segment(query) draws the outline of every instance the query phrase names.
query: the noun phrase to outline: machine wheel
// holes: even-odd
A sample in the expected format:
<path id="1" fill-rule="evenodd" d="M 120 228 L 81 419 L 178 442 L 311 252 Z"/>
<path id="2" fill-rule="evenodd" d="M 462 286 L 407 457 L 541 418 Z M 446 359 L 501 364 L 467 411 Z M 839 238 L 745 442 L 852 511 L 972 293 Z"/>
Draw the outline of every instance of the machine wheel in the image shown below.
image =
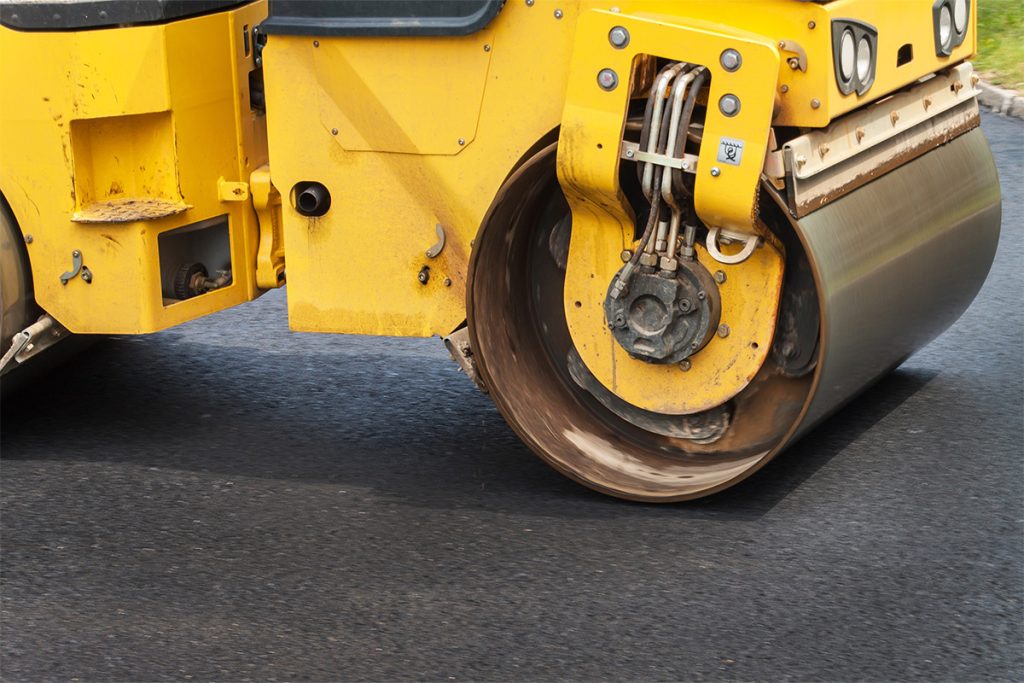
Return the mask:
<path id="1" fill-rule="evenodd" d="M 974 131 L 796 222 L 768 198 L 762 200 L 762 217 L 786 245 L 786 271 L 773 351 L 747 387 L 725 404 L 703 414 L 676 416 L 645 412 L 587 384 L 566 323 L 563 295 L 570 212 L 556 179 L 554 144 L 535 154 L 511 175 L 496 197 L 476 239 L 470 267 L 467 307 L 470 342 L 482 381 L 508 423 L 534 452 L 562 473 L 598 491 L 632 500 L 667 502 L 700 497 L 728 487 L 755 472 L 793 440 L 948 327 L 974 298 L 991 264 L 999 229 L 999 191 L 991 156 L 981 131 Z M 948 184 L 949 169 L 970 168 L 969 183 Z M 913 250 L 889 249 L 887 245 L 913 243 Z M 704 440 L 709 424 L 721 431 Z M 947 185 L 956 191 L 937 192 Z"/>

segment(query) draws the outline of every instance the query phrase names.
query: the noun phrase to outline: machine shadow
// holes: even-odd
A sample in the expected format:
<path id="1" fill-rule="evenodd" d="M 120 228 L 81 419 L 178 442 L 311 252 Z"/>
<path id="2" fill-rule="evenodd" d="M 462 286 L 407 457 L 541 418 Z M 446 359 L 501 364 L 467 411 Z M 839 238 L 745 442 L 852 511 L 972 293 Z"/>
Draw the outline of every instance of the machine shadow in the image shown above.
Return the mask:
<path id="1" fill-rule="evenodd" d="M 479 394 L 442 354 L 420 341 L 411 342 L 398 357 L 381 352 L 373 338 L 318 336 L 297 353 L 239 352 L 185 340 L 184 334 L 140 339 L 115 339 L 105 343 L 0 403 L 0 450 L 5 461 L 58 461 L 117 462 L 139 467 L 202 472 L 228 478 L 251 478 L 368 489 L 383 501 L 435 509 L 483 508 L 526 515 L 611 518 L 635 515 L 750 520 L 763 516 L 878 422 L 921 389 L 938 373 L 901 369 L 891 373 L 746 482 L 708 499 L 669 506 L 624 503 L 593 492 L 563 478 L 534 457 L 509 429 L 486 396 Z"/>

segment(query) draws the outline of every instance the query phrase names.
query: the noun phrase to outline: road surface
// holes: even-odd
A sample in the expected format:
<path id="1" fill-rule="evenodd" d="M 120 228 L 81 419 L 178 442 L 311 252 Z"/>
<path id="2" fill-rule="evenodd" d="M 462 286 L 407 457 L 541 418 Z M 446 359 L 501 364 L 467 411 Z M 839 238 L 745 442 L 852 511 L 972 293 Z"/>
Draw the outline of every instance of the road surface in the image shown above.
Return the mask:
<path id="1" fill-rule="evenodd" d="M 288 333 L 283 293 L 154 336 L 115 339 L 58 372 L 35 391 L 3 405 L 0 667 L 4 680 L 318 679 L 547 680 L 782 679 L 947 680 L 1024 678 L 1024 355 L 1024 124 L 985 116 L 1005 185 L 1003 234 L 994 270 L 978 299 L 956 326 L 745 484 L 703 502 L 662 507 L 623 503 L 589 492 L 549 470 L 519 443 L 494 409 L 449 362 L 440 342 Z"/>

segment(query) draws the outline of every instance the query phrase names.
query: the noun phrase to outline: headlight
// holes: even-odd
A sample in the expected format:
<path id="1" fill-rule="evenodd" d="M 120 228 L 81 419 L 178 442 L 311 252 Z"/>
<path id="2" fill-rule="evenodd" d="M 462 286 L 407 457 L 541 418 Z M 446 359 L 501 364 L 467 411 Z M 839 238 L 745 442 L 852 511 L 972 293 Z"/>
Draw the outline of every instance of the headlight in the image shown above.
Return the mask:
<path id="1" fill-rule="evenodd" d="M 953 50 L 964 42 L 968 28 L 970 12 L 970 0 L 937 0 L 933 5 L 933 27 L 936 52 L 937 56 L 949 56 Z"/>
<path id="2" fill-rule="evenodd" d="M 871 25 L 853 19 L 837 19 L 832 22 L 833 51 L 836 80 L 840 91 L 845 95 L 855 93 L 862 95 L 867 92 L 875 79 L 877 43 L 877 30 Z"/>

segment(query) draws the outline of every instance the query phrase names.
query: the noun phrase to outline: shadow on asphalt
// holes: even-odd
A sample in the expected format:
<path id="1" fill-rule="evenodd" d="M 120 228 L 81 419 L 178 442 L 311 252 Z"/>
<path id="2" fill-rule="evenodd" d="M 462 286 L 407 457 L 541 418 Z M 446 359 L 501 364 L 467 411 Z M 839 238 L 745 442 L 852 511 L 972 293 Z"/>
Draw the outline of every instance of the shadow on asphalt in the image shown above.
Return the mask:
<path id="1" fill-rule="evenodd" d="M 512 510 L 546 516 L 597 518 L 660 514 L 745 521 L 759 519 L 934 378 L 938 372 L 902 369 L 890 373 L 750 479 L 709 499 L 668 506 L 624 503 L 590 491 L 562 477 L 531 455 L 506 425 L 486 397 L 477 393 L 446 359 L 407 355 L 398 358 L 350 351 L 335 362 L 334 355 L 230 350 L 190 343 L 175 343 L 166 338 L 111 339 L 2 402 L 2 459 L 113 462 L 157 469 L 372 489 L 376 498 L 431 508 Z"/>

